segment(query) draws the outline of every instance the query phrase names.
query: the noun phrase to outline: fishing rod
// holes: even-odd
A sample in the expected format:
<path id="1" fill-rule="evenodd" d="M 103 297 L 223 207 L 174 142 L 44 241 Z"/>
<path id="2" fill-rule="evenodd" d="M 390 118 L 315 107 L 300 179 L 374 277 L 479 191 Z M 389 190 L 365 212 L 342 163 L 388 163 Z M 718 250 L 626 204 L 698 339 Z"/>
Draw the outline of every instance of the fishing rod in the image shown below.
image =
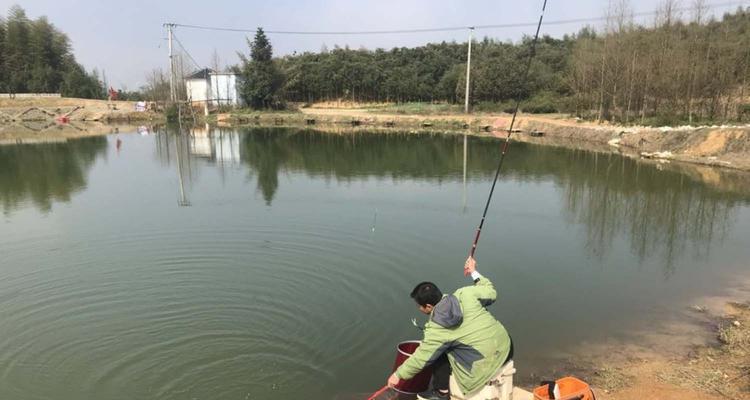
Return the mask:
<path id="1" fill-rule="evenodd" d="M 375 400 L 382 394 L 387 390 L 389 389 L 388 385 L 384 385 L 384 386 L 370 396 L 367 400 Z"/>
<path id="2" fill-rule="evenodd" d="M 477 229 L 476 234 L 469 255 L 473 258 L 475 253 L 491 201 L 502 166 L 509 147 L 511 137 L 513 132 L 513 128 L 516 120 L 521 101 L 519 96 L 516 102 L 511 122 L 503 145 L 501 154 L 484 210 L 482 217 Z M 536 52 L 536 48 L 547 2 L 547 0 L 544 0 L 535 35 L 532 43 L 531 50 L 528 58 L 523 77 L 524 86 L 528 84 L 528 77 L 530 70 L 531 64 Z M 469 274 L 465 272 L 466 276 Z"/>
<path id="3" fill-rule="evenodd" d="M 501 155 L 491 188 L 484 210 L 483 214 L 474 239 L 470 253 L 471 257 L 474 256 L 480 236 L 494 191 L 509 145 L 521 100 L 519 98 L 516 102 L 511 122 L 507 132 Z M 532 60 L 534 58 L 539 35 L 547 3 L 547 0 L 544 0 L 537 27 L 523 77 L 524 85 L 527 83 Z M 368 400 L 374 400 L 389 389 L 389 385 L 385 385 L 368 397 Z M 416 321 L 412 321 L 415 326 L 419 327 L 416 323 Z"/>

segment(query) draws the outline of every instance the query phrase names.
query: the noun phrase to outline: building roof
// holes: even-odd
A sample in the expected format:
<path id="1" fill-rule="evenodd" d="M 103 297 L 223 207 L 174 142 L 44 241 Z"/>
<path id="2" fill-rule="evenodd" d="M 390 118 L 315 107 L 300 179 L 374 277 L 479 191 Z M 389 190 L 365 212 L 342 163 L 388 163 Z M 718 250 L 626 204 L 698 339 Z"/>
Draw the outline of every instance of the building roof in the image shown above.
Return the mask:
<path id="1" fill-rule="evenodd" d="M 208 79 L 209 75 L 215 72 L 209 68 L 205 68 L 195 72 L 184 78 L 187 80 L 193 80 L 200 79 L 204 80 Z"/>
<path id="2" fill-rule="evenodd" d="M 204 68 L 189 75 L 184 78 L 187 80 L 206 80 L 212 75 L 238 75 L 232 71 L 218 72 L 213 70 L 209 68 Z"/>

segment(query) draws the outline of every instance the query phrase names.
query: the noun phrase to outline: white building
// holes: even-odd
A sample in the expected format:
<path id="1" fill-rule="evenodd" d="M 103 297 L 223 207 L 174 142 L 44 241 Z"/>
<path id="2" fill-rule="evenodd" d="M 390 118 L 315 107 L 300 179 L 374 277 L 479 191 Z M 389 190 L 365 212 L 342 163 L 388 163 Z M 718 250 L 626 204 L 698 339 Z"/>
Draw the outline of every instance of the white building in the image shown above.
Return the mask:
<path id="1" fill-rule="evenodd" d="M 220 129 L 212 128 L 208 123 L 204 126 L 196 126 L 191 129 L 190 154 L 197 157 L 208 159 L 220 164 L 239 164 L 241 161 L 241 155 L 240 151 L 241 145 L 241 138 L 239 132 L 223 131 Z"/>
<path id="2" fill-rule="evenodd" d="M 194 105 L 201 105 L 207 102 L 209 106 L 218 106 L 222 105 L 241 106 L 242 102 L 239 93 L 238 78 L 237 74 L 229 72 L 218 72 L 208 69 L 203 69 L 185 78 L 186 89 L 188 98 Z"/>

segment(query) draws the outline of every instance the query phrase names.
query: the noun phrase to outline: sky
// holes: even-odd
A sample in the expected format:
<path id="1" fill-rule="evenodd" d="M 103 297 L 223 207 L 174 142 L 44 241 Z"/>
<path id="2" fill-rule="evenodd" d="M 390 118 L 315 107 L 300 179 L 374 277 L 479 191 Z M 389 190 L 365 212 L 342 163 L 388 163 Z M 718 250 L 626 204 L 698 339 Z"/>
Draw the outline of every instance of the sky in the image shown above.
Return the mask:
<path id="1" fill-rule="evenodd" d="M 314 1 L 290 0 L 260 1 L 254 0 L 216 0 L 196 2 L 181 0 L 32 0 L 16 1 L 0 0 L 0 13 L 5 14 L 13 4 L 21 5 L 31 19 L 46 15 L 51 22 L 70 37 L 77 59 L 89 70 L 95 68 L 105 72 L 110 85 L 122 89 L 136 89 L 145 83 L 146 74 L 156 68 L 167 69 L 168 61 L 165 22 L 250 29 L 309 31 L 343 31 L 386 30 L 524 23 L 537 21 L 543 0 L 318 0 Z M 451 41 L 465 42 L 469 36 L 467 31 L 397 34 L 336 36 L 332 35 L 269 35 L 276 56 L 339 46 L 375 48 L 412 47 L 430 42 Z M 177 27 L 174 34 L 200 66 L 211 66 L 211 55 L 216 51 L 222 63 L 232 65 L 238 62 L 237 51 L 248 52 L 246 34 L 233 32 L 214 32 Z M 610 0 L 548 0 L 545 21 L 603 17 Z M 475 35 L 480 38 L 485 36 L 502 40 L 517 40 L 525 34 L 532 35 L 535 27 L 518 27 L 476 31 Z M 587 23 L 543 25 L 542 33 L 557 37 L 577 31 Z M 731 0 L 705 0 L 709 4 L 723 4 L 712 11 L 719 15 L 740 5 L 750 6 L 750 0 L 739 0 L 730 5 Z M 628 0 L 634 12 L 654 12 L 657 0 Z M 682 0 L 681 6 L 688 7 L 694 0 Z M 653 17 L 643 17 L 636 20 L 647 22 Z M 594 21 L 591 25 L 598 26 L 602 22 Z"/>

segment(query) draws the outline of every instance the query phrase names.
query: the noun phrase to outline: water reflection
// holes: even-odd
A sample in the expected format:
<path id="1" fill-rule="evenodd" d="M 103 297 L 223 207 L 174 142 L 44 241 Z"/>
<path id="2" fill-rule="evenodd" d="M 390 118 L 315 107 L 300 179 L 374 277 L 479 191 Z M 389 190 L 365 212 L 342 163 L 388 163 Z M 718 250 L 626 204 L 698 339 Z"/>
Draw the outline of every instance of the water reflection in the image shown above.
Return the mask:
<path id="1" fill-rule="evenodd" d="M 271 205 L 279 186 L 279 174 L 285 171 L 303 172 L 311 176 L 331 178 L 342 181 L 363 177 L 399 179 L 431 179 L 439 182 L 460 178 L 466 169 L 474 178 L 492 173 L 485 167 L 498 153 L 491 140 L 485 141 L 488 145 L 476 148 L 462 170 L 463 149 L 459 146 L 464 137 L 439 134 L 430 135 L 378 134 L 365 132 L 336 134 L 281 128 L 259 128 L 241 131 L 234 131 L 218 129 L 201 129 L 183 131 L 183 135 L 171 135 L 171 141 L 189 140 L 191 151 L 183 153 L 218 164 L 234 164 L 241 163 L 248 166 L 266 203 Z M 157 156 L 167 163 L 174 153 L 167 148 L 170 142 L 163 132 L 157 140 L 158 147 Z"/>
<path id="2" fill-rule="evenodd" d="M 515 143 L 501 176 L 501 180 L 521 182 L 553 182 L 559 187 L 563 211 L 569 222 L 585 226 L 586 247 L 593 256 L 603 258 L 611 251 L 614 241 L 620 236 L 626 237 L 633 252 L 641 262 L 653 256 L 662 256 L 665 276 L 673 274 L 678 256 L 688 251 L 698 257 L 707 256 L 713 245 L 720 242 L 731 227 L 739 204 L 748 204 L 748 189 L 734 184 L 729 191 L 685 173 L 646 164 L 614 155 L 560 149 Z M 328 133 L 279 128 L 255 128 L 242 131 L 198 129 L 174 137 L 178 153 L 187 158 L 201 158 L 217 164 L 241 163 L 247 167 L 267 205 L 271 206 L 279 187 L 279 174 L 286 172 L 302 172 L 310 176 L 346 181 L 368 177 L 397 180 L 408 179 L 463 182 L 462 205 L 466 211 L 466 181 L 491 179 L 499 151 L 498 142 L 492 139 L 436 134 L 370 133 L 366 132 Z M 184 193 L 183 181 L 192 181 L 192 166 L 179 158 L 180 193 Z M 180 204 L 189 202 L 181 196 Z"/>
<path id="3" fill-rule="evenodd" d="M 642 164 L 622 157 L 575 152 L 571 152 L 565 169 L 559 173 L 557 178 L 564 190 L 565 211 L 570 219 L 585 226 L 587 234 L 587 245 L 594 255 L 603 256 L 608 252 L 616 235 L 627 235 L 632 251 L 642 263 L 646 258 L 659 254 L 663 258 L 665 275 L 673 274 L 678 256 L 687 252 L 696 257 L 706 257 L 715 241 L 721 242 L 735 219 L 740 204 L 748 204 L 748 194 L 718 190 L 677 172 Z"/>
<path id="4" fill-rule="evenodd" d="M 476 177 L 492 173 L 486 167 L 497 154 L 497 149 L 492 146 L 492 141 L 486 141 L 487 145 L 476 147 L 466 165 L 462 165 L 462 136 L 431 134 L 414 135 L 397 133 L 387 134 L 376 134 L 365 132 L 335 134 L 312 131 L 294 131 L 279 129 L 256 129 L 242 137 L 242 160 L 258 178 L 258 187 L 269 206 L 278 187 L 278 175 L 280 171 L 300 171 L 312 176 L 332 178 L 343 182 L 362 177 L 388 178 L 393 180 L 410 179 L 427 179 L 439 182 L 458 179 L 468 170 Z"/>
<path id="5" fill-rule="evenodd" d="M 235 131 L 212 129 L 208 126 L 187 128 L 172 126 L 155 131 L 155 146 L 156 158 L 166 167 L 175 166 L 178 185 L 178 197 L 177 202 L 179 206 L 191 206 L 189 197 L 191 188 L 199 171 L 194 161 L 203 160 L 219 165 L 222 169 L 226 165 L 239 165 L 241 158 L 240 154 L 241 146 L 240 140 L 241 134 Z"/>
<path id="6" fill-rule="evenodd" d="M 45 212 L 49 211 L 55 201 L 68 202 L 73 194 L 86 187 L 88 171 L 97 157 L 106 153 L 107 137 L 93 137 L 54 143 L 4 145 L 0 146 L 0 199 L 3 211 L 7 213 L 17 208 L 26 201 L 30 201 L 39 209 Z"/>

